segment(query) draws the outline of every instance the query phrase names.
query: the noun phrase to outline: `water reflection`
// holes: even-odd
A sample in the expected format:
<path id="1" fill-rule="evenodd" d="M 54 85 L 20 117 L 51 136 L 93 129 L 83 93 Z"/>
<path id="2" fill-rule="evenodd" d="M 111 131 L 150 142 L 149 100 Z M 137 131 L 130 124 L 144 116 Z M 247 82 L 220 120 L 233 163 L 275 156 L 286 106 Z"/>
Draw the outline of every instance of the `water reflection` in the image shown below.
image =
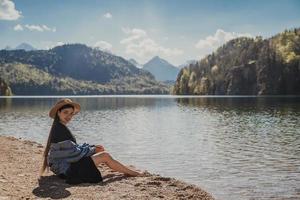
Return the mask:
<path id="1" fill-rule="evenodd" d="M 209 109 L 219 111 L 233 111 L 248 112 L 259 112 L 263 111 L 264 112 L 274 110 L 284 113 L 291 111 L 292 112 L 300 112 L 299 104 L 300 102 L 300 96 L 291 98 L 287 97 L 233 97 L 235 98 L 229 97 L 208 98 L 202 97 L 204 98 L 179 98 L 175 100 L 179 103 L 179 105 L 199 107 L 200 108 Z"/>
<path id="2" fill-rule="evenodd" d="M 96 98 L 79 98 L 73 97 L 72 100 L 77 102 L 81 104 L 83 110 L 101 110 L 106 109 L 110 110 L 121 109 L 125 109 L 141 107 L 153 107 L 157 105 L 162 103 L 167 106 L 168 102 L 158 100 L 154 98 L 128 98 L 108 97 L 102 98 L 104 97 Z M 24 98 L 26 99 L 18 98 L 0 98 L 0 111 L 20 110 L 29 108 L 36 110 L 47 110 L 57 102 L 60 98 Z"/>

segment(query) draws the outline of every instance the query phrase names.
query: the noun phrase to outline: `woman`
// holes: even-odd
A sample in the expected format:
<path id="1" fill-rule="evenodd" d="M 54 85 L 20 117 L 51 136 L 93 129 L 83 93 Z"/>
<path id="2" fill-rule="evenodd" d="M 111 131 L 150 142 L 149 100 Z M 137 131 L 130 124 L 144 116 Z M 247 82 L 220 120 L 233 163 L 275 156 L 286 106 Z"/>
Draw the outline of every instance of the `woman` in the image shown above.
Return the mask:
<path id="1" fill-rule="evenodd" d="M 99 164 L 103 163 L 112 169 L 130 176 L 140 176 L 143 174 L 128 168 L 112 158 L 110 154 L 106 152 L 103 146 L 99 145 L 90 145 L 86 143 L 81 145 L 77 144 L 75 137 L 66 126 L 70 121 L 74 115 L 80 111 L 80 105 L 69 99 L 62 99 L 55 104 L 51 109 L 49 113 L 49 116 L 54 119 L 48 138 L 43 157 L 44 160 L 40 175 L 42 175 L 46 168 L 50 167 L 50 170 L 61 178 L 66 179 L 66 182 L 70 184 L 75 184 L 87 182 L 90 183 L 97 183 L 102 181 L 102 177 L 100 171 L 96 168 Z"/>

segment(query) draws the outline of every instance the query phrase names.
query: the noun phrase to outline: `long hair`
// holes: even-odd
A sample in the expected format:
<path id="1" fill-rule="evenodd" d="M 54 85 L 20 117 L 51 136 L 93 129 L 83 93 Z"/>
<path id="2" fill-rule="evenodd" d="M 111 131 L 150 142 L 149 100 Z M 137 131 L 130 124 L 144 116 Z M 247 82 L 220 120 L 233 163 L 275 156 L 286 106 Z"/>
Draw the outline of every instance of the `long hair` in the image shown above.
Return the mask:
<path id="1" fill-rule="evenodd" d="M 47 157 L 49 152 L 51 141 L 52 133 L 54 128 L 59 121 L 59 117 L 58 116 L 56 112 L 56 114 L 52 124 L 48 137 L 45 149 L 43 155 L 43 162 L 42 167 L 40 171 L 40 175 L 41 177 L 46 169 L 48 170 L 49 165 L 48 167 Z"/>
<path id="2" fill-rule="evenodd" d="M 54 128 L 59 122 L 60 120 L 58 115 L 56 112 L 50 131 L 48 137 L 47 142 L 43 155 L 43 163 L 40 172 L 40 177 L 42 176 L 46 169 L 49 170 L 49 168 L 47 160 L 48 155 L 50 147 L 52 135 Z M 74 106 L 69 104 L 67 104 L 63 106 L 58 110 L 60 111 L 66 108 L 73 108 L 74 110 Z"/>

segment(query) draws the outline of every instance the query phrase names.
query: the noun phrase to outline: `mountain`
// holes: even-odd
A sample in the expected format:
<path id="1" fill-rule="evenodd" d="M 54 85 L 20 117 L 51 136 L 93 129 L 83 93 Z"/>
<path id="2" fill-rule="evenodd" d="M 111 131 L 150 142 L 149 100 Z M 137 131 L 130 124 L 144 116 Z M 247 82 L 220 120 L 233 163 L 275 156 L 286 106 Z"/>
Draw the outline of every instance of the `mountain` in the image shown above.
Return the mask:
<path id="1" fill-rule="evenodd" d="M 13 50 L 13 48 L 9 46 L 7 46 L 3 49 L 6 50 Z"/>
<path id="2" fill-rule="evenodd" d="M 172 93 L 179 94 L 208 95 L 300 95 L 300 28 L 297 29 L 287 30 L 268 39 L 262 39 L 262 37 L 250 38 L 243 37 L 234 39 L 228 42 L 224 45 L 220 47 L 214 52 L 196 63 L 182 69 L 179 73 Z"/>
<path id="3" fill-rule="evenodd" d="M 179 71 L 179 69 L 171 64 L 169 63 L 165 60 L 157 56 L 155 56 L 149 61 L 145 64 L 144 63 L 143 69 L 148 71 L 152 74 L 153 74 L 156 79 L 156 80 L 163 81 L 172 81 L 176 80 L 177 75 Z"/>
<path id="4" fill-rule="evenodd" d="M 190 65 L 191 64 L 196 64 L 197 60 L 189 60 L 187 61 L 177 67 L 180 69 L 181 69 Z"/>
<path id="5" fill-rule="evenodd" d="M 143 67 L 143 65 L 138 63 L 135 59 L 132 58 L 128 60 L 129 62 L 138 68 L 142 69 Z"/>
<path id="6" fill-rule="evenodd" d="M 0 50 L 0 67 L 1 71 L 0 76 L 10 87 L 14 94 L 30 95 L 31 94 L 38 95 L 41 91 L 41 95 L 62 94 L 145 94 L 165 94 L 169 92 L 169 87 L 154 80 L 154 77 L 149 72 L 139 69 L 121 57 L 116 56 L 96 49 L 91 48 L 81 44 L 69 44 L 56 47 L 49 50 L 38 50 L 34 51 L 16 50 Z M 64 89 L 60 89 L 62 84 Z"/>
<path id="7" fill-rule="evenodd" d="M 36 50 L 34 47 L 27 43 L 22 43 L 20 44 L 14 48 L 10 47 L 11 46 L 7 46 L 3 49 L 6 50 L 22 50 L 29 51 Z"/>
<path id="8" fill-rule="evenodd" d="M 18 50 L 22 49 L 26 51 L 29 51 L 36 50 L 34 47 L 27 43 L 22 43 L 16 47 L 15 48 L 14 50 Z"/>
<path id="9" fill-rule="evenodd" d="M 68 77 L 63 77 L 55 76 L 31 65 L 18 63 L 9 63 L 7 64 L 0 64 L 0 74 L 6 81 L 0 81 L 0 95 L 8 94 L 12 95 L 12 93 L 16 95 L 88 95 L 111 94 L 161 94 L 168 91 L 164 85 L 156 85 L 156 81 L 145 81 L 141 79 L 126 78 L 118 80 L 114 80 L 114 84 L 100 84 L 92 81 L 78 80 Z"/>

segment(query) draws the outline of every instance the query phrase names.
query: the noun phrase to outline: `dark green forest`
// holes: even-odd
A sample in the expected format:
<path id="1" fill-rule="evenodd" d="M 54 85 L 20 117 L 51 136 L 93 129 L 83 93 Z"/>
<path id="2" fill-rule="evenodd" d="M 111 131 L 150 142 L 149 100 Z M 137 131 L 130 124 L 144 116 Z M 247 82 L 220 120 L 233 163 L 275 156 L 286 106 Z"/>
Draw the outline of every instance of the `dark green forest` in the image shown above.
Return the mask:
<path id="1" fill-rule="evenodd" d="M 174 94 L 195 95 L 300 95 L 300 28 L 297 29 L 287 30 L 268 39 L 262 39 L 262 37 L 250 38 L 243 37 L 231 40 L 203 59 L 182 69 L 179 73 L 173 91 Z"/>

